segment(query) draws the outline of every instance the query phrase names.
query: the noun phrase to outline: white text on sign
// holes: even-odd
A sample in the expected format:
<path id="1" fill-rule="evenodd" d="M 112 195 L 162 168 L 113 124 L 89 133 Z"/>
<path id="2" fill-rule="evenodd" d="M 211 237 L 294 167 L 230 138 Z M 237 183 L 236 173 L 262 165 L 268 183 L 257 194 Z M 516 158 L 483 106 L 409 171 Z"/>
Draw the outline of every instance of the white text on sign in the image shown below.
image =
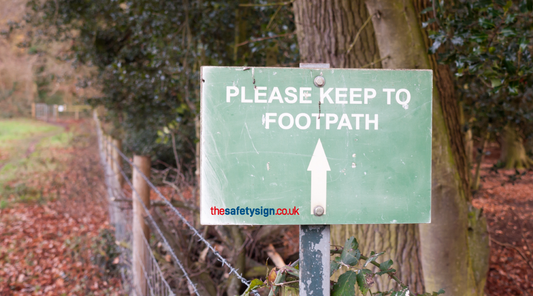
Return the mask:
<path id="1" fill-rule="evenodd" d="M 378 114 L 355 114 L 313 113 L 309 114 L 305 113 L 301 113 L 294 115 L 287 113 L 264 113 L 262 119 L 262 123 L 266 129 L 270 129 L 273 124 L 277 124 L 282 129 L 286 130 L 294 127 L 301 130 L 314 129 L 318 130 L 322 129 L 375 130 L 379 129 L 378 118 Z M 383 88 L 379 96 L 377 90 L 373 88 L 320 88 L 319 99 L 319 104 L 334 104 L 341 105 L 345 104 L 358 105 L 364 105 L 371 104 L 372 100 L 377 99 L 386 99 L 387 105 L 397 103 L 407 110 L 411 99 L 411 94 L 409 90 L 405 89 Z M 276 103 L 281 104 L 312 104 L 311 91 L 314 89 L 310 87 L 301 87 L 298 89 L 294 87 L 288 87 L 281 91 L 278 87 L 254 86 L 253 96 L 246 97 L 246 87 L 226 86 L 226 103 L 230 103 L 236 99 L 245 104 L 272 104 Z"/>

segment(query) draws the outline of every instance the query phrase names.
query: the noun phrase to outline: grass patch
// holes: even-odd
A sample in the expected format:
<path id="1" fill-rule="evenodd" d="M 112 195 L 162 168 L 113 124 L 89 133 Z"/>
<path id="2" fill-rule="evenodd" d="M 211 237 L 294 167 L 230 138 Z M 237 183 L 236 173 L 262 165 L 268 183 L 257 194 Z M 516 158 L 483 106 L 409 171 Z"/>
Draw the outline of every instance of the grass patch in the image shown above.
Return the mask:
<path id="1" fill-rule="evenodd" d="M 54 132 L 60 132 L 64 128 L 39 121 L 28 119 L 22 118 L 18 118 L 19 119 L 0 120 L 0 146 L 10 146 L 10 141 L 23 139 L 32 137 L 40 134 L 44 134 Z"/>
<path id="2" fill-rule="evenodd" d="M 73 132 L 65 132 L 63 127 L 53 125 L 35 120 L 20 119 L 0 120 L 0 149 L 7 158 L 0 159 L 0 203 L 0 207 L 6 207 L 13 202 L 44 202 L 43 189 L 39 187 L 43 180 L 52 181 L 44 183 L 56 185 L 52 180 L 55 179 L 56 173 L 62 169 L 69 154 L 64 152 L 71 144 L 73 137 Z"/>

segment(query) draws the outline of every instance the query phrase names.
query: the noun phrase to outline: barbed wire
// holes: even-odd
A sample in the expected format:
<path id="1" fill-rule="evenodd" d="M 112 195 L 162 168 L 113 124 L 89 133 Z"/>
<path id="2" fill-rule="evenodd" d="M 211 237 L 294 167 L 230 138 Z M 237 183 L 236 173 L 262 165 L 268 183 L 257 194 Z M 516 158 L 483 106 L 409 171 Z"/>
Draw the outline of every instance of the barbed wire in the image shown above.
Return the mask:
<path id="1" fill-rule="evenodd" d="M 190 278 L 185 268 L 172 249 L 170 245 L 160 229 L 153 218 L 148 209 L 133 186 L 130 180 L 115 158 L 111 156 L 110 158 L 116 164 L 125 180 L 127 182 L 138 201 L 144 209 L 153 227 L 158 233 L 165 245 L 172 258 L 180 268 L 184 276 L 192 287 L 196 295 L 200 296 L 197 290 L 196 286 Z"/>
<path id="2" fill-rule="evenodd" d="M 163 279 L 163 282 L 166 289 L 169 293 L 165 295 L 175 296 L 167 282 L 164 278 L 163 274 L 152 252 L 150 252 L 152 251 L 148 252 L 150 260 L 150 270 L 154 270 L 154 264 L 155 266 L 155 272 L 159 277 L 159 278 Z M 144 235 L 140 234 L 143 239 L 145 246 L 146 250 L 151 250 L 151 247 L 147 239 Z M 148 276 L 145 278 L 149 279 L 147 278 L 153 279 L 153 276 Z M 156 288 L 156 292 L 160 292 L 160 290 Z M 160 296 L 163 294 L 157 293 L 158 296 Z"/>
<path id="3" fill-rule="evenodd" d="M 177 263 L 184 275 L 184 276 L 192 287 L 195 293 L 199 296 L 196 286 L 190 278 L 182 263 L 177 257 L 177 256 L 172 249 L 169 243 L 158 226 L 144 203 L 140 198 L 138 193 L 134 188 L 131 182 L 127 177 L 124 171 L 119 167 L 122 175 L 123 175 L 125 180 L 128 184 L 134 193 L 138 201 L 142 206 L 147 214 L 148 219 L 149 218 L 152 225 L 154 229 L 156 229 L 158 233 L 175 262 Z"/>
<path id="4" fill-rule="evenodd" d="M 239 274 L 237 269 L 233 268 L 225 258 L 221 256 L 211 244 L 201 235 L 197 229 L 192 226 L 186 218 L 170 203 L 150 181 L 135 164 L 116 147 L 113 143 L 109 142 L 110 146 L 117 151 L 119 155 L 133 167 L 147 183 L 162 200 L 183 222 L 185 224 L 190 228 L 194 235 L 195 235 L 217 256 L 219 261 L 230 269 L 229 274 L 234 273 L 240 281 L 248 287 L 249 287 L 250 283 L 240 274 Z"/>

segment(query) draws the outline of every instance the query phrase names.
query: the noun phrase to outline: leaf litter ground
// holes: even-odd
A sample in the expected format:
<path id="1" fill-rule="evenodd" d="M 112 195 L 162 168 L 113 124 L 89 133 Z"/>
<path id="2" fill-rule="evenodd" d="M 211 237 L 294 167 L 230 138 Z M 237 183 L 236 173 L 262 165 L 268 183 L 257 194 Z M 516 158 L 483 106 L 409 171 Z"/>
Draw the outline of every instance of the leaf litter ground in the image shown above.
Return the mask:
<path id="1" fill-rule="evenodd" d="M 482 187 L 474 196 L 473 204 L 478 208 L 482 208 L 487 219 L 491 244 L 490 264 L 488 278 L 485 292 L 487 296 L 506 295 L 533 295 L 533 262 L 532 258 L 533 238 L 533 171 L 519 171 L 499 169 L 493 169 L 499 157 L 499 147 L 494 144 L 488 150 L 490 154 L 483 161 L 481 174 L 482 182 Z"/>
<path id="2" fill-rule="evenodd" d="M 117 275 L 110 270 L 117 259 L 106 255 L 102 244 L 104 235 L 112 233 L 108 222 L 103 175 L 100 165 L 95 134 L 91 121 L 66 124 L 66 129 L 38 122 L 23 120 L 18 122 L 0 122 L 0 217 L 0 295 L 120 295 L 120 285 Z M 482 188 L 474 195 L 474 206 L 483 209 L 488 221 L 491 240 L 490 267 L 485 291 L 487 295 L 533 295 L 533 265 L 532 261 L 533 237 L 533 171 L 517 173 L 513 170 L 493 170 L 499 156 L 498 147 L 492 146 L 489 155 L 482 164 Z M 294 246 L 284 246 L 280 250 L 286 259 L 293 253 Z M 24 125 L 8 134 L 4 131 L 13 126 Z M 297 232 L 286 241 L 297 241 Z M 289 248 L 293 252 L 283 252 Z"/>
<path id="3" fill-rule="evenodd" d="M 29 120 L 0 121 L 3 138 L 0 147 L 0 195 L 0 295 L 120 295 L 120 283 L 113 267 L 115 259 L 105 254 L 104 237 L 113 237 L 108 221 L 103 174 L 99 161 L 96 138 L 92 121 L 68 123 L 66 128 Z"/>

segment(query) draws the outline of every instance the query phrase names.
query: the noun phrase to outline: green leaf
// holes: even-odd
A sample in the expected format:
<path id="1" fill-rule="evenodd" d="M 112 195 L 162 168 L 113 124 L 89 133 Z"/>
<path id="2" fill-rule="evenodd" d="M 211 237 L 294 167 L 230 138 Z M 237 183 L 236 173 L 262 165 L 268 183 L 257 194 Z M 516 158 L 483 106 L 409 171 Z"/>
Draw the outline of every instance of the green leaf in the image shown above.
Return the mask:
<path id="1" fill-rule="evenodd" d="M 436 20 L 435 18 L 434 18 L 429 19 L 427 22 L 423 22 L 422 24 L 422 27 L 425 28 L 429 25 L 437 21 Z"/>
<path id="2" fill-rule="evenodd" d="M 478 21 L 480 26 L 485 29 L 491 29 L 495 27 L 495 25 L 493 21 L 489 19 L 481 18 Z"/>
<path id="3" fill-rule="evenodd" d="M 372 261 L 376 259 L 381 255 L 385 253 L 383 252 L 376 254 L 373 253 L 375 252 L 372 252 L 371 255 L 366 261 L 363 266 L 364 267 L 365 267 Z"/>
<path id="4" fill-rule="evenodd" d="M 250 284 L 250 285 L 246 290 L 241 296 L 249 296 L 251 291 L 255 289 L 264 285 L 263 281 L 262 281 L 258 279 L 254 279 Z"/>
<path id="5" fill-rule="evenodd" d="M 525 36 L 520 39 L 519 47 L 520 45 L 520 50 L 524 51 L 527 47 L 529 43 Z"/>
<path id="6" fill-rule="evenodd" d="M 484 41 L 488 38 L 488 34 L 483 32 L 478 32 L 480 33 L 472 34 L 470 38 L 479 43 L 483 42 Z"/>
<path id="7" fill-rule="evenodd" d="M 393 291 L 395 292 L 391 293 L 391 296 L 406 296 L 409 291 L 408 289 L 404 289 L 406 290 L 397 291 Z"/>
<path id="8" fill-rule="evenodd" d="M 337 259 L 340 259 L 340 257 L 336 257 L 334 261 L 333 259 L 330 264 L 330 276 L 332 276 L 335 271 L 339 269 L 341 265 L 340 264 Z"/>
<path id="9" fill-rule="evenodd" d="M 389 261 L 382 262 L 379 267 L 380 269 L 380 270 L 384 271 L 389 269 L 392 266 L 393 262 L 392 260 L 387 260 Z"/>
<path id="10" fill-rule="evenodd" d="M 370 287 L 367 280 L 367 274 L 370 278 L 372 276 L 372 272 L 370 270 L 366 269 L 362 269 L 357 275 L 356 277 L 357 283 L 362 294 L 365 295 L 369 291 Z"/>
<path id="11" fill-rule="evenodd" d="M 338 282 L 333 286 L 332 296 L 348 296 L 355 295 L 355 287 L 357 274 L 353 271 L 347 271 L 346 273 L 342 274 L 339 278 Z"/>
<path id="12" fill-rule="evenodd" d="M 433 11 L 433 7 L 431 6 L 428 7 L 424 9 L 420 12 L 421 15 L 425 14 L 430 11 Z"/>
<path id="13" fill-rule="evenodd" d="M 500 79 L 494 78 L 492 79 L 491 80 L 491 85 L 493 88 L 501 85 L 502 84 Z"/>
<path id="14" fill-rule="evenodd" d="M 353 266 L 357 264 L 360 258 L 361 254 L 358 248 L 358 244 L 357 240 L 353 237 L 350 237 L 346 242 L 342 253 L 341 254 L 341 262 L 347 265 Z"/>
<path id="15" fill-rule="evenodd" d="M 516 30 L 512 28 L 503 28 L 500 32 L 503 36 L 507 37 L 511 37 L 516 36 Z"/>
<path id="16" fill-rule="evenodd" d="M 389 273 L 393 273 L 397 271 L 394 269 L 387 269 L 389 270 L 384 270 L 376 273 L 377 275 L 381 275 Z"/>

